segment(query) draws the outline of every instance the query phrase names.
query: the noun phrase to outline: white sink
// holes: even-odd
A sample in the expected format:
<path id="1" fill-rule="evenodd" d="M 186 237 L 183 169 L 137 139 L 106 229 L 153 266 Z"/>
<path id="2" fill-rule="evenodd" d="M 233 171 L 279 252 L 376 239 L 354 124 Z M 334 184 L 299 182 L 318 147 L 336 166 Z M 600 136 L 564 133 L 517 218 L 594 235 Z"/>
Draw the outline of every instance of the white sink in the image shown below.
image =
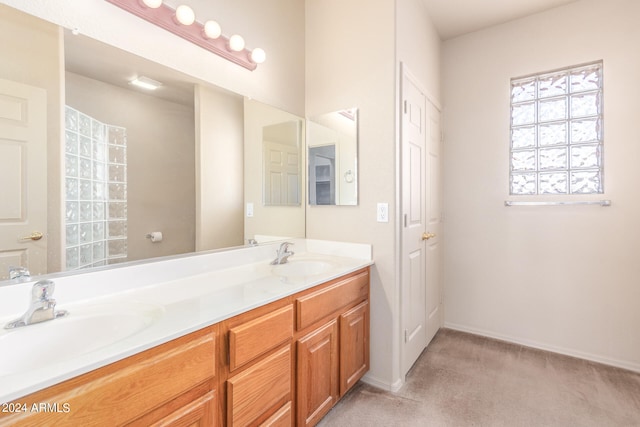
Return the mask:
<path id="1" fill-rule="evenodd" d="M 274 266 L 272 269 L 274 275 L 286 277 L 307 277 L 322 274 L 334 268 L 333 264 L 329 262 L 321 260 L 304 259 L 298 260 L 290 259 L 287 263 Z"/>
<path id="2" fill-rule="evenodd" d="M 118 342 L 145 329 L 162 316 L 164 309 L 159 306 L 134 304 L 122 306 L 110 305 L 100 305 L 69 307 L 69 316 L 10 330 L 0 329 L 0 376 L 15 374 L 62 360 L 67 360 L 99 349 Z"/>

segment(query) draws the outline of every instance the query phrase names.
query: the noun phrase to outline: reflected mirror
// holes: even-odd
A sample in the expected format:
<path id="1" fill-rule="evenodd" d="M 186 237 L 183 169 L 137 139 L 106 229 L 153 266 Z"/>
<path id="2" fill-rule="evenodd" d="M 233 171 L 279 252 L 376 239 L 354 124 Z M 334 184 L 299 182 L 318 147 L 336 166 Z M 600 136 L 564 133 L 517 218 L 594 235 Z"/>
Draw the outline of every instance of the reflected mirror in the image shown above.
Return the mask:
<path id="1" fill-rule="evenodd" d="M 9 279 L 9 267 L 25 266 L 32 276 L 154 258 L 244 245 L 248 239 L 267 240 L 265 236 L 304 237 L 304 209 L 266 215 L 257 208 L 252 218 L 245 214 L 245 207 L 252 203 L 262 205 L 262 176 L 254 173 L 261 170 L 263 129 L 282 122 L 297 133 L 297 148 L 304 151 L 304 126 L 302 118 L 259 103 L 81 35 L 65 32 L 61 38 L 58 26 L 0 4 L 0 35 L 5 42 L 0 47 L 0 62 L 8 65 L 0 70 L 0 101 L 21 99 L 16 105 L 1 101 L 0 133 L 0 280 Z M 150 92 L 132 87 L 128 80 L 142 75 L 162 83 L 160 89 Z M 29 131 L 22 141 L 9 125 L 24 127 L 27 118 L 19 115 L 26 101 L 34 123 L 28 122 Z M 298 181 L 298 201 L 303 199 L 299 189 L 307 187 Z M 42 232 L 43 238 L 32 238 L 32 232 Z M 56 54 L 64 47 L 65 58 Z M 258 187 L 257 195 L 246 190 Z"/>
<path id="2" fill-rule="evenodd" d="M 308 188 L 310 205 L 358 205 L 357 184 L 358 113 L 356 107 L 311 117 L 307 122 L 308 130 L 307 144 L 308 148 Z"/>

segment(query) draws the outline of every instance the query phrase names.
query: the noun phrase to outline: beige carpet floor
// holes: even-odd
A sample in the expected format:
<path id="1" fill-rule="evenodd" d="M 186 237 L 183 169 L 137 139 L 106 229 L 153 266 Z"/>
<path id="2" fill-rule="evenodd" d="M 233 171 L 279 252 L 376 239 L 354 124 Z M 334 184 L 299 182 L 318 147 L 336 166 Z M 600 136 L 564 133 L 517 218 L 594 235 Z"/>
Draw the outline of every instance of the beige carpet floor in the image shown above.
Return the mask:
<path id="1" fill-rule="evenodd" d="M 595 363 L 451 330 L 441 329 L 409 373 L 406 384 L 396 393 L 382 391 L 361 382 L 319 423 L 320 427 L 383 426 L 508 426 L 599 427 L 640 426 L 640 374 Z"/>

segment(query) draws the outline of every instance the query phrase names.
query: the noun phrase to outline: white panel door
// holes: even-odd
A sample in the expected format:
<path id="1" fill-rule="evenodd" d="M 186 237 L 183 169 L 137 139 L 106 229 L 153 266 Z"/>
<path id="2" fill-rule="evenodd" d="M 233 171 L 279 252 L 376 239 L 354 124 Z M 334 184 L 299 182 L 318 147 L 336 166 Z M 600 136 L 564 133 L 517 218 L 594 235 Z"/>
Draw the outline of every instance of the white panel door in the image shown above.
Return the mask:
<path id="1" fill-rule="evenodd" d="M 46 272 L 47 237 L 46 239 L 47 207 L 46 176 L 47 172 L 46 125 L 46 90 L 6 80 L 0 79 L 0 280 L 7 279 L 9 266 L 26 266 L 32 274 L 41 274 Z M 42 233 L 43 238 L 28 238 Z"/>
<path id="2" fill-rule="evenodd" d="M 401 162 L 402 172 L 401 181 L 402 193 L 401 304 L 403 335 L 402 358 L 402 374 L 406 374 L 436 333 L 442 324 L 441 257 L 441 196 L 440 157 L 441 147 L 440 112 L 421 91 L 415 81 L 403 66 L 402 95 Z"/>
<path id="3" fill-rule="evenodd" d="M 300 153 L 298 147 L 279 143 L 265 141 L 263 145 L 264 169 L 265 167 L 263 196 L 265 205 L 279 205 L 294 206 L 300 204 L 300 190 L 299 186 L 300 178 Z"/>
<path id="4" fill-rule="evenodd" d="M 442 229 L 441 206 L 442 195 L 441 170 L 441 147 L 442 135 L 440 123 L 440 111 L 431 103 L 427 100 L 427 115 L 426 119 L 428 132 L 427 139 L 427 171 L 425 188 L 427 192 L 425 198 L 427 219 L 425 232 L 423 236 L 426 247 L 426 289 L 427 323 L 427 345 L 444 322 L 442 307 L 443 303 L 442 280 L 442 254 L 441 233 Z"/>
<path id="5" fill-rule="evenodd" d="M 426 98 L 407 75 L 403 75 L 402 88 L 403 103 L 401 137 L 402 220 L 401 291 L 401 304 L 403 335 L 402 358 L 402 374 L 406 374 L 427 345 L 426 308 L 426 290 L 425 286 L 426 262 L 425 246 L 422 237 L 426 226 L 425 197 L 426 190 L 425 185 L 427 143 L 426 142 Z"/>

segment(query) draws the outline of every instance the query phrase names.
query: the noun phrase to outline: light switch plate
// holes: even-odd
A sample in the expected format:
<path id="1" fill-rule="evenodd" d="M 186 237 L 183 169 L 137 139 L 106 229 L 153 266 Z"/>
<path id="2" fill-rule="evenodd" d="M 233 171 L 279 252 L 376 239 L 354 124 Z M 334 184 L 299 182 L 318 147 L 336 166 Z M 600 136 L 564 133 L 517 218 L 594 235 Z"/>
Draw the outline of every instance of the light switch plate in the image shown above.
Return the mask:
<path id="1" fill-rule="evenodd" d="M 246 216 L 249 217 L 253 217 L 254 215 L 254 207 L 253 203 L 247 203 L 246 208 Z"/>
<path id="2" fill-rule="evenodd" d="M 388 203 L 378 203 L 377 206 L 377 221 L 380 222 L 389 222 L 389 208 Z"/>

